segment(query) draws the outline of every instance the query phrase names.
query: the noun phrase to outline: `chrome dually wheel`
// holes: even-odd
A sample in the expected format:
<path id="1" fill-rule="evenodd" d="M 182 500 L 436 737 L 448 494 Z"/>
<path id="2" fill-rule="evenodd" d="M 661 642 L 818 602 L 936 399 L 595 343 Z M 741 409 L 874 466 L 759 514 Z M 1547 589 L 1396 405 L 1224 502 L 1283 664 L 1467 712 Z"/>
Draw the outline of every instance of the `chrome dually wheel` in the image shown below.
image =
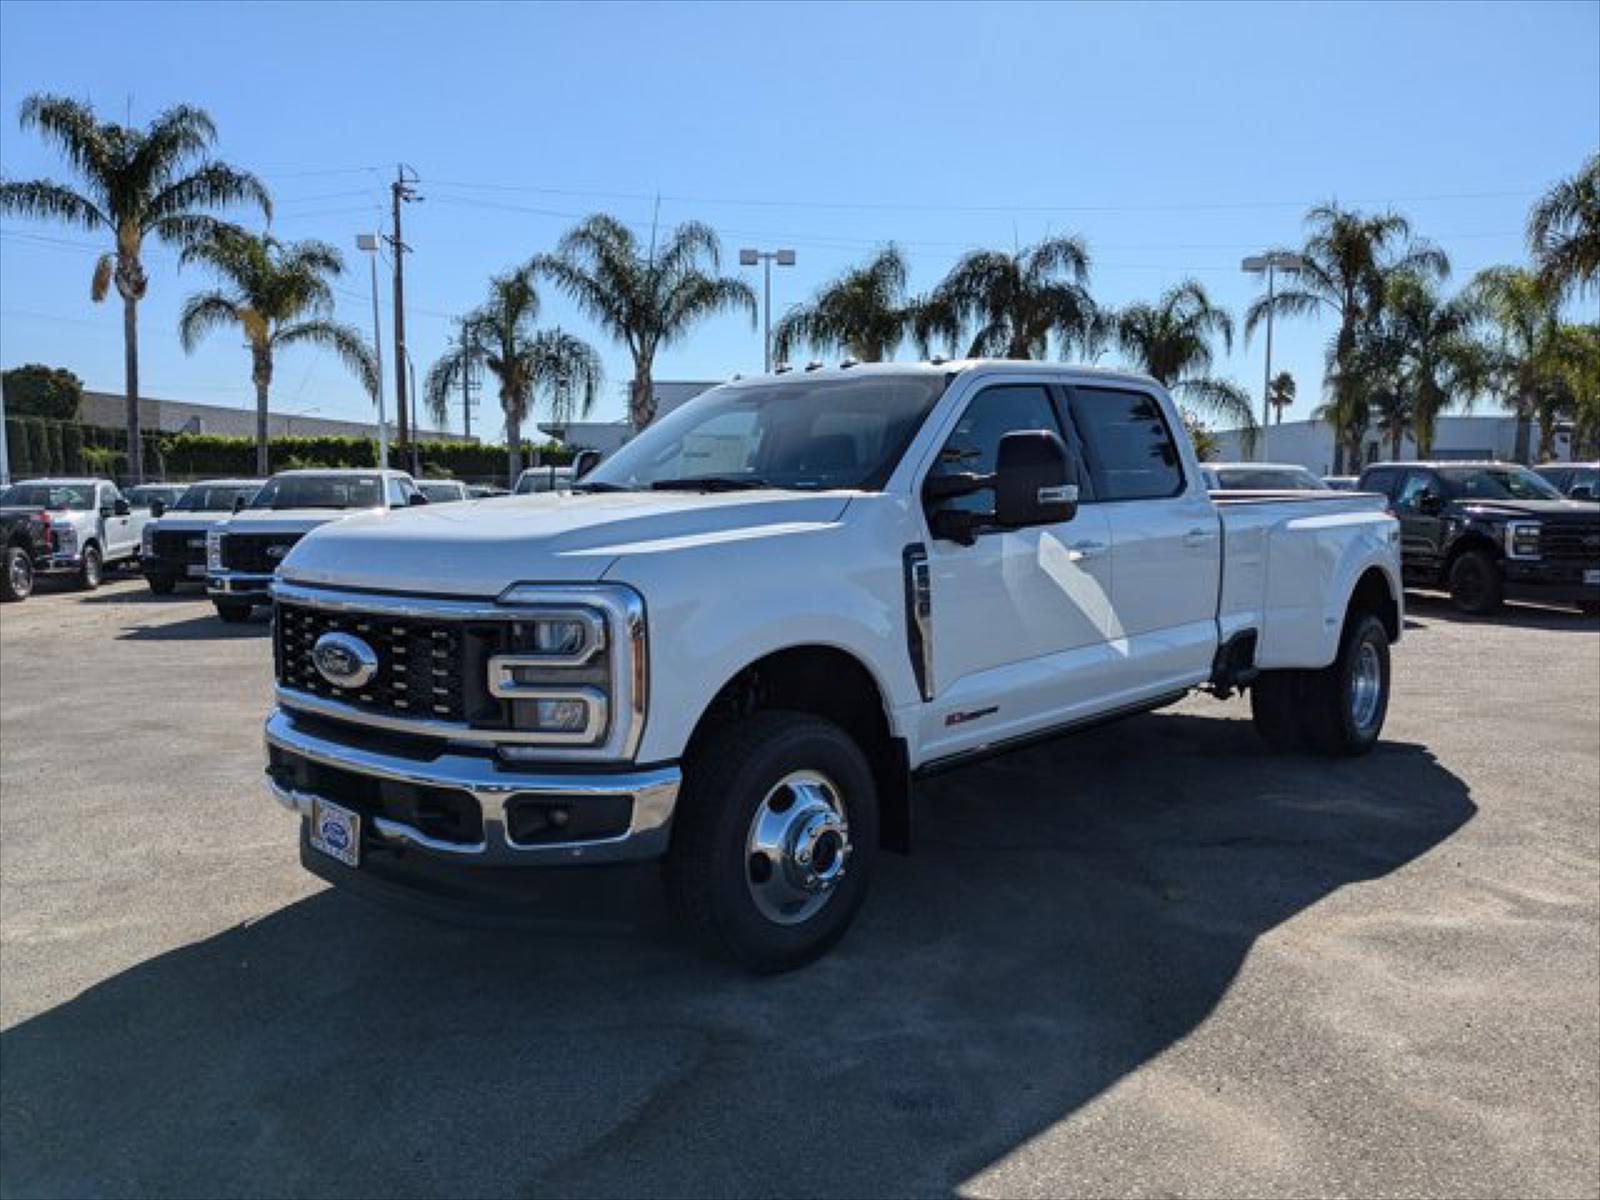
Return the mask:
<path id="1" fill-rule="evenodd" d="M 784 926 L 809 920 L 830 900 L 838 883 L 845 877 L 851 852 L 848 823 L 837 785 L 820 771 L 803 770 L 790 773 L 768 792 L 752 816 L 746 841 L 747 883 L 756 906 L 767 919 Z"/>

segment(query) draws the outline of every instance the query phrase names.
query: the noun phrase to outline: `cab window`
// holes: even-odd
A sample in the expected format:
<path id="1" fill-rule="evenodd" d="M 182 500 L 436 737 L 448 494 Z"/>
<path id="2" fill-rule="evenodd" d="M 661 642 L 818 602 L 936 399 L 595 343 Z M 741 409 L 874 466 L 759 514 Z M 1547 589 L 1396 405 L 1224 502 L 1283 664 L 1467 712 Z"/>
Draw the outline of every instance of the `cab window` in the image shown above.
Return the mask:
<path id="1" fill-rule="evenodd" d="M 1108 388 L 1075 387 L 1072 391 L 1071 415 L 1086 448 L 1097 497 L 1108 502 L 1174 497 L 1184 490 L 1184 481 L 1178 446 L 1155 397 L 1147 393 Z"/>
<path id="2" fill-rule="evenodd" d="M 961 474 L 988 474 L 995 471 L 1000 440 L 1005 434 L 1021 431 L 1047 430 L 1061 436 L 1061 429 L 1050 394 L 1043 385 L 999 385 L 986 388 L 973 397 L 939 453 L 929 476 Z M 993 494 L 983 492 L 945 499 L 940 505 L 942 509 L 977 513 L 993 511 Z"/>

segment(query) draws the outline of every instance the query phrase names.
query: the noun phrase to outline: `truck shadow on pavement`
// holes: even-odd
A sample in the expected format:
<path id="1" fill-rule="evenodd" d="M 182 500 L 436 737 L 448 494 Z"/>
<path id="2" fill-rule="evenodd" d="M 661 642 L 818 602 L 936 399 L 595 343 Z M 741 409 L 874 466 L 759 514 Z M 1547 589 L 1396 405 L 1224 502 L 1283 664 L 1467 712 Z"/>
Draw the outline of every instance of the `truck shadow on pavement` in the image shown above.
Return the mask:
<path id="1" fill-rule="evenodd" d="M 156 624 L 126 626 L 116 637 L 121 641 L 150 641 L 163 642 L 184 641 L 228 640 L 270 637 L 271 628 L 270 617 L 266 610 L 254 615 L 247 622 L 231 623 L 223 621 L 208 605 L 203 613 L 187 619 Z"/>
<path id="2" fill-rule="evenodd" d="M 1465 785 L 1419 746 L 1387 743 L 1366 759 L 1334 762 L 1268 756 L 1247 721 L 1155 714 L 928 782 L 919 792 L 917 853 L 884 857 L 859 926 L 829 958 L 792 975 L 757 980 L 704 960 L 657 926 L 623 937 L 476 930 L 440 925 L 330 891 L 139 965 L 0 1035 L 4 1190 L 9 1194 L 893 1195 L 947 1193 L 1193 1033 L 1225 995 L 1256 941 L 1337 890 L 1383 877 L 1437 848 L 1476 813 Z"/>
<path id="3" fill-rule="evenodd" d="M 1423 594 L 1407 591 L 1405 597 L 1407 628 L 1425 628 L 1427 623 L 1482 624 L 1539 630 L 1593 632 L 1600 629 L 1600 617 L 1585 614 L 1572 607 L 1559 607 L 1509 602 L 1498 612 L 1488 616 L 1471 616 L 1456 610 L 1447 597 L 1439 594 Z"/>

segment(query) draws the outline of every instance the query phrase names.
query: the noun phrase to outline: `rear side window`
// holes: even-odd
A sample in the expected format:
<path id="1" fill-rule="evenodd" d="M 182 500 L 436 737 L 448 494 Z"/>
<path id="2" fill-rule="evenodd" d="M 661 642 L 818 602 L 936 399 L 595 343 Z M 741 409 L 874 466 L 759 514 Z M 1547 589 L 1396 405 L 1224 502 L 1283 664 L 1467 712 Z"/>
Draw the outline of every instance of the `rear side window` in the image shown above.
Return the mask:
<path id="1" fill-rule="evenodd" d="M 1370 469 L 1362 475 L 1358 483 L 1358 490 L 1385 494 L 1392 500 L 1395 494 L 1397 484 L 1401 473 L 1393 469 L 1377 468 Z"/>
<path id="2" fill-rule="evenodd" d="M 1183 492 L 1184 484 L 1178 448 L 1157 400 L 1149 394 L 1118 389 L 1078 387 L 1072 390 L 1072 416 L 1086 449 L 1097 498 L 1109 502 L 1173 497 Z"/>

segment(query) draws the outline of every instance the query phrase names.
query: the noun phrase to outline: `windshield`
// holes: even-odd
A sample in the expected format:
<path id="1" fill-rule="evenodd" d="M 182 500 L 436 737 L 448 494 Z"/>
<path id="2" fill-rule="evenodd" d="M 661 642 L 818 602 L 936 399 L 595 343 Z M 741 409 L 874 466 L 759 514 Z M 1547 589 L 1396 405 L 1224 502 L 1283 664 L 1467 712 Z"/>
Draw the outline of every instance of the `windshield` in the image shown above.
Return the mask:
<path id="1" fill-rule="evenodd" d="M 422 494 L 431 502 L 445 502 L 458 501 L 464 498 L 462 485 L 452 482 L 444 483 L 436 482 L 432 483 L 424 482 L 417 485 Z"/>
<path id="2" fill-rule="evenodd" d="M 171 511 L 232 511 L 237 501 L 242 499 L 247 504 L 256 493 L 260 485 L 209 485 L 192 485 L 171 507 Z"/>
<path id="3" fill-rule="evenodd" d="M 132 507 L 148 507 L 152 501 L 159 498 L 171 505 L 187 491 L 186 487 L 167 485 L 140 485 L 129 489 L 124 496 Z"/>
<path id="4" fill-rule="evenodd" d="M 94 507 L 94 486 L 89 484 L 17 484 L 0 492 L 0 505 L 38 508 L 57 511 L 87 511 Z"/>
<path id="5" fill-rule="evenodd" d="M 1504 466 L 1465 468 L 1443 468 L 1438 471 L 1448 497 L 1454 499 L 1562 500 L 1562 494 L 1532 471 L 1519 466 Z"/>
<path id="6" fill-rule="evenodd" d="M 1223 468 L 1216 471 L 1224 490 L 1328 490 L 1323 481 L 1304 468 Z"/>
<path id="7" fill-rule="evenodd" d="M 706 486 L 763 487 L 809 490 L 880 488 L 946 384 L 943 376 L 864 376 L 855 379 L 803 381 L 720 387 L 701 394 L 644 431 L 576 484 L 577 490 L 614 488 L 633 489 Z"/>
<path id="8" fill-rule="evenodd" d="M 572 482 L 572 467 L 553 467 L 528 468 L 517 478 L 514 494 L 521 495 L 567 489 Z"/>
<path id="9" fill-rule="evenodd" d="M 264 485 L 247 507 L 254 509 L 354 509 L 379 507 L 382 503 L 382 490 L 380 477 L 376 475 L 287 475 L 273 478 Z"/>

